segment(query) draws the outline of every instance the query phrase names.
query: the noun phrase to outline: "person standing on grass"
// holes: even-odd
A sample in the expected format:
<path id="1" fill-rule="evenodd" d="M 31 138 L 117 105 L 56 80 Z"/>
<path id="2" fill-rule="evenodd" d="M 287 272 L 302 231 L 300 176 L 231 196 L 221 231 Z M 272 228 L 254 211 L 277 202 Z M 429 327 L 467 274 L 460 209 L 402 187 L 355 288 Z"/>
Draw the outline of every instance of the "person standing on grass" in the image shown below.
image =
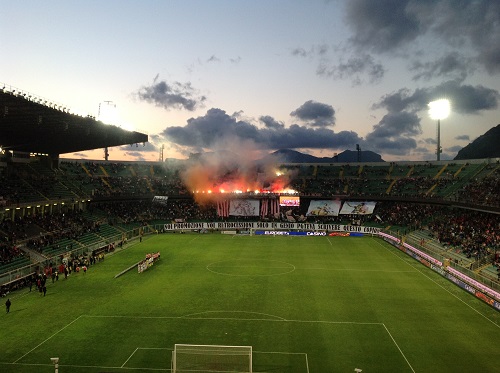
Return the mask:
<path id="1" fill-rule="evenodd" d="M 6 308 L 6 313 L 9 313 L 10 311 L 11 302 L 10 299 L 7 299 L 6 304 L 5 302 Z"/>

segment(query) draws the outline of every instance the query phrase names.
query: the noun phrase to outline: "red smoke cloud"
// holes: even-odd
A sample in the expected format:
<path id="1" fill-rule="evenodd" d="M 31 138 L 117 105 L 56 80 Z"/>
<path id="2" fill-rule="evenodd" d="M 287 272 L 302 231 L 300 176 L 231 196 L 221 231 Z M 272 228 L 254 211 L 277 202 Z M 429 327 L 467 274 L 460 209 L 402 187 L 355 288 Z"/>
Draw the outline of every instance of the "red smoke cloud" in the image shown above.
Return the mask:
<path id="1" fill-rule="evenodd" d="M 252 156 L 255 156 L 254 152 L 245 151 L 239 154 L 233 152 L 221 151 L 222 152 L 207 153 L 193 157 L 188 162 L 187 168 L 181 173 L 181 177 L 188 190 L 192 192 L 197 202 L 201 203 L 219 198 L 221 194 L 230 193 L 276 193 L 283 192 L 288 186 L 295 173 L 288 170 L 279 170 L 277 162 L 272 160 L 265 162 L 256 162 Z"/>

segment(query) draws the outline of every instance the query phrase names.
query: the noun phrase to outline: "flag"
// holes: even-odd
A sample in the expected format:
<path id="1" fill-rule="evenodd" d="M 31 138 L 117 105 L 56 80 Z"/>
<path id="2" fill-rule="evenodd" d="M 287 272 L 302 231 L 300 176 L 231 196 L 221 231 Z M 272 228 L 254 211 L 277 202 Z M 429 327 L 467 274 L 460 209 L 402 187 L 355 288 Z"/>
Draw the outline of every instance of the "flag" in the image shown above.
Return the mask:
<path id="1" fill-rule="evenodd" d="M 261 218 L 263 218 L 267 217 L 269 209 L 269 200 L 265 199 L 262 199 L 261 202 L 261 209 L 260 214 Z"/>
<path id="2" fill-rule="evenodd" d="M 273 199 L 275 200 L 270 200 L 270 204 L 271 214 L 276 215 L 278 212 L 279 214 L 279 200 L 277 199 Z"/>
<path id="3" fill-rule="evenodd" d="M 224 217 L 228 217 L 229 215 L 229 201 L 227 200 L 217 201 L 217 212 L 218 216 Z"/>

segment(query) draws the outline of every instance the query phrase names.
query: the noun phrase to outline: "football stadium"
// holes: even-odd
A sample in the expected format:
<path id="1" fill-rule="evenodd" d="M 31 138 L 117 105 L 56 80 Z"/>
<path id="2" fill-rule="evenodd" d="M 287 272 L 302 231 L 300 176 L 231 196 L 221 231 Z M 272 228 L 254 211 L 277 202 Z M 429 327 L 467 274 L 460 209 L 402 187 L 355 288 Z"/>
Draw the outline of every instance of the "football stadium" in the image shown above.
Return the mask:
<path id="1" fill-rule="evenodd" d="M 420 162 L 288 163 L 269 161 L 243 168 L 234 160 L 215 170 L 213 159 L 194 157 L 182 162 L 156 162 L 108 161 L 107 147 L 147 143 L 148 135 L 112 126 L 20 91 L 3 89 L 0 93 L 1 190 L 0 195 L 0 296 L 5 309 L 0 318 L 0 372 L 302 372 L 498 372 L 500 337 L 500 165 L 497 159 L 444 160 Z M 60 159 L 61 154 L 105 148 L 105 160 Z"/>

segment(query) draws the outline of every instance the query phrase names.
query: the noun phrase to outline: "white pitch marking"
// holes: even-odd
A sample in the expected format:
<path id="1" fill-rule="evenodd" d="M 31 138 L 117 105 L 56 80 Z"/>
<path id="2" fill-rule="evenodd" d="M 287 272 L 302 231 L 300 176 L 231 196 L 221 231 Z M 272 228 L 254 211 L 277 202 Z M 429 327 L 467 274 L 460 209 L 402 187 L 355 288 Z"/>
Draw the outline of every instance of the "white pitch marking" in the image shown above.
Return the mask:
<path id="1" fill-rule="evenodd" d="M 121 366 L 122 369 L 126 364 L 128 362 L 138 349 L 137 347 L 132 353 Z"/>
<path id="2" fill-rule="evenodd" d="M 412 259 L 409 263 L 401 257 L 397 255 L 391 250 L 383 245 L 377 240 L 375 240 L 377 243 L 392 254 L 399 258 L 401 260 L 406 264 L 410 266 L 420 273 L 425 277 L 438 286 L 444 290 L 464 304 L 480 315 L 488 321 L 490 322 L 498 328 L 500 328 L 500 325 L 483 314 L 466 302 L 458 297 L 458 296 L 454 294 L 433 279 L 428 276 L 423 272 L 415 266 L 413 265 L 413 261 Z"/>
<path id="3" fill-rule="evenodd" d="M 13 362 L 16 363 L 30 353 L 49 340 L 56 335 L 69 326 L 81 318 L 84 315 L 80 315 L 79 317 L 75 319 L 71 322 L 53 334 L 47 338 L 39 344 L 29 351 Z"/>
<path id="4" fill-rule="evenodd" d="M 408 360 L 399 346 L 388 329 L 385 324 L 382 324 L 392 340 L 403 357 L 412 371 L 413 372 L 415 373 L 415 371 Z"/>

